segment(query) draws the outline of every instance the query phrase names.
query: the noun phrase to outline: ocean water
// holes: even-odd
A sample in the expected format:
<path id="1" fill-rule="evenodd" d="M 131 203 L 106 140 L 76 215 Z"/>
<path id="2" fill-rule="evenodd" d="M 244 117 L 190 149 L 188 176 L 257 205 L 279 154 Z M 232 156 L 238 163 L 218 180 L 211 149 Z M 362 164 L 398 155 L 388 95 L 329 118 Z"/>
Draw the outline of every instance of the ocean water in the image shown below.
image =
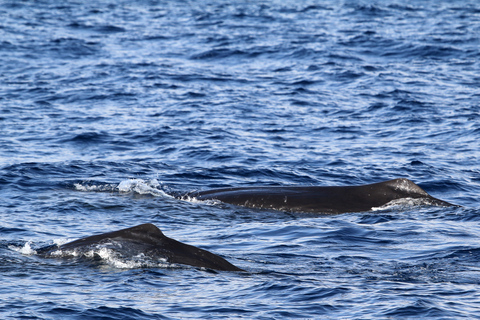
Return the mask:
<path id="1" fill-rule="evenodd" d="M 93 1 L 0 1 L 0 319 L 283 319 L 287 318 L 338 319 L 480 319 L 480 99 L 480 4 L 476 1 L 372 1 L 225 1 Z M 409 178 L 436 197 L 462 206 L 446 208 L 404 204 L 362 213 L 319 215 L 256 210 L 218 203 L 176 200 L 168 194 L 229 186 L 288 185 L 353 185 L 377 182 L 399 177 Z M 248 272 L 217 272 L 153 261 L 122 260 L 108 254 L 92 259 L 45 259 L 34 254 L 39 247 L 142 224 L 153 223 L 169 237 L 216 253 Z"/>

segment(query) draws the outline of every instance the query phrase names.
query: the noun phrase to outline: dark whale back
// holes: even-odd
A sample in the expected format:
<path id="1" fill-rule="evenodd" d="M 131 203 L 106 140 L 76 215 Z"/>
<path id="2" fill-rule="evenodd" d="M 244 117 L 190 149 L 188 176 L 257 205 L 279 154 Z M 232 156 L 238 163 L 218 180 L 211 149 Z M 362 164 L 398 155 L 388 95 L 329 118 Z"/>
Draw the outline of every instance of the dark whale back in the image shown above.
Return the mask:
<path id="1" fill-rule="evenodd" d="M 117 231 L 92 236 L 84 238 L 59 246 L 53 246 L 48 248 L 37 250 L 38 254 L 48 257 L 55 251 L 83 251 L 88 250 L 94 246 L 111 242 L 120 242 L 122 247 L 126 250 L 130 249 L 136 255 L 142 253 L 149 257 L 166 259 L 169 263 L 182 264 L 193 266 L 225 271 L 242 271 L 241 269 L 233 265 L 224 259 L 210 252 L 175 240 L 167 237 L 154 224 L 143 224 L 137 226 Z"/>
<path id="2" fill-rule="evenodd" d="M 447 206 L 451 206 L 450 203 L 434 198 L 410 180 L 401 178 L 378 183 L 356 186 L 318 186 L 264 187 L 247 187 L 219 189 L 204 191 L 189 195 L 201 200 L 217 200 L 227 203 L 246 207 L 297 212 L 336 214 L 340 213 L 369 211 L 373 208 L 383 206 L 394 200 L 408 198 L 425 200 L 425 204 Z"/>

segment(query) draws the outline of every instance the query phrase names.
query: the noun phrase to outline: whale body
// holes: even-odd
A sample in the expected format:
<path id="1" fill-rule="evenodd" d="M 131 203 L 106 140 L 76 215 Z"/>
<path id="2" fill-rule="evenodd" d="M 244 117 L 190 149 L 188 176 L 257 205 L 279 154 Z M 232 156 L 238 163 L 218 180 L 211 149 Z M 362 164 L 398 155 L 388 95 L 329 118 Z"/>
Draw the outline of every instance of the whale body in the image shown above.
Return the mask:
<path id="1" fill-rule="evenodd" d="M 443 206 L 454 206 L 448 202 L 434 198 L 413 182 L 404 178 L 397 179 L 371 184 L 356 186 L 301 186 L 243 187 L 216 189 L 186 194 L 185 198 L 195 198 L 199 200 L 217 200 L 230 204 L 253 208 L 278 210 L 290 212 L 296 212 L 332 214 L 369 211 L 375 208 L 381 207 L 395 200 L 404 199 L 421 199 L 421 204 Z"/>
<path id="2" fill-rule="evenodd" d="M 58 257 L 58 252 L 74 253 L 79 254 L 94 249 L 100 245 L 110 245 L 115 244 L 117 249 L 127 253 L 132 256 L 143 254 L 150 258 L 165 259 L 168 263 L 188 265 L 196 267 L 225 271 L 244 271 L 233 265 L 224 259 L 208 251 L 178 241 L 167 237 L 155 225 L 147 223 L 121 230 L 92 236 L 84 238 L 59 246 L 55 245 L 37 250 L 37 254 L 44 257 Z"/>

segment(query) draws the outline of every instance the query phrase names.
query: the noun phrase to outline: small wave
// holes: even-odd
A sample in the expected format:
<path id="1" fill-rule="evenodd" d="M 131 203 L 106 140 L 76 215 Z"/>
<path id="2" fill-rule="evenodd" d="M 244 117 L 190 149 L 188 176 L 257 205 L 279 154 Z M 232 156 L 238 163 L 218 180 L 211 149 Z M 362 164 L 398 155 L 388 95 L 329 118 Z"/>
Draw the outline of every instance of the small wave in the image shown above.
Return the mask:
<path id="1" fill-rule="evenodd" d="M 194 54 L 190 57 L 190 59 L 195 60 L 212 60 L 228 58 L 235 57 L 252 57 L 258 55 L 255 53 L 248 53 L 244 51 L 239 50 L 221 49 L 211 49 L 213 50 L 209 50 Z"/>

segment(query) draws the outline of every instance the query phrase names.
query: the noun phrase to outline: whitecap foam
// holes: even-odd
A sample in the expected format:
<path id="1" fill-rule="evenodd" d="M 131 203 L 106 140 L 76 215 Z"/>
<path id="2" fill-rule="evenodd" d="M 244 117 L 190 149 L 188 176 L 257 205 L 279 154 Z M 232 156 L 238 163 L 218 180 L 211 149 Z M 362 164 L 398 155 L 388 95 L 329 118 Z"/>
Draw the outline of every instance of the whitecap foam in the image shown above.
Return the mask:
<path id="1" fill-rule="evenodd" d="M 134 178 L 136 179 L 128 179 L 120 182 L 117 187 L 118 191 L 122 193 L 127 193 L 132 192 L 137 193 L 143 195 L 149 195 L 167 197 L 172 197 L 164 192 L 163 190 L 159 189 L 160 184 L 156 179 L 146 180 L 140 179 Z"/>
<path id="2" fill-rule="evenodd" d="M 31 241 L 29 241 L 25 243 L 23 247 L 19 247 L 11 245 L 9 247 L 10 249 L 18 252 L 24 255 L 33 255 L 37 253 L 34 249 L 31 248 Z"/>

